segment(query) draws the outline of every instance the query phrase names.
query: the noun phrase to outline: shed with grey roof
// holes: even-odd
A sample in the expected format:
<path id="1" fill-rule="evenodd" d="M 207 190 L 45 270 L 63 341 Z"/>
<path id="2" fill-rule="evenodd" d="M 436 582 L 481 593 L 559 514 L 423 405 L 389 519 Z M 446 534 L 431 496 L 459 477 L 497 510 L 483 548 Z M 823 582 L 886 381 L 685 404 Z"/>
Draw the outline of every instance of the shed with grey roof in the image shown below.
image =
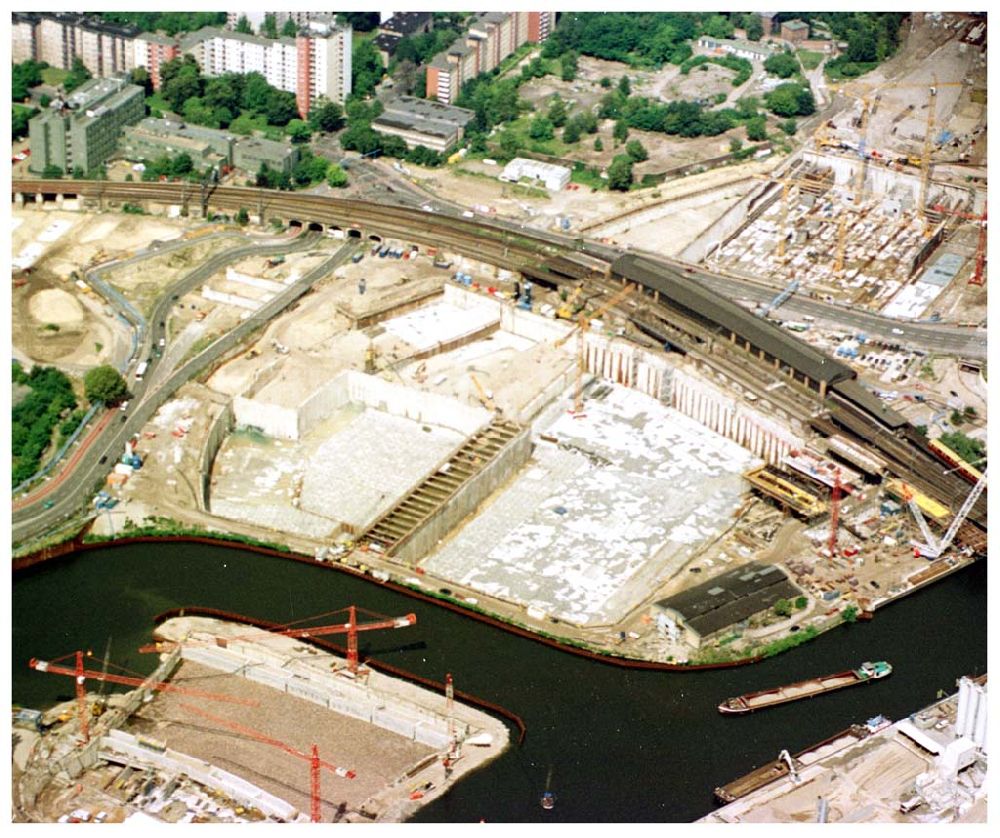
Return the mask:
<path id="1" fill-rule="evenodd" d="M 751 562 L 716 576 L 697 586 L 656 602 L 655 607 L 659 613 L 661 624 L 666 624 L 682 641 L 697 649 L 706 642 L 744 621 L 769 609 L 781 599 L 794 599 L 802 595 L 802 591 L 794 585 L 780 566 Z"/>

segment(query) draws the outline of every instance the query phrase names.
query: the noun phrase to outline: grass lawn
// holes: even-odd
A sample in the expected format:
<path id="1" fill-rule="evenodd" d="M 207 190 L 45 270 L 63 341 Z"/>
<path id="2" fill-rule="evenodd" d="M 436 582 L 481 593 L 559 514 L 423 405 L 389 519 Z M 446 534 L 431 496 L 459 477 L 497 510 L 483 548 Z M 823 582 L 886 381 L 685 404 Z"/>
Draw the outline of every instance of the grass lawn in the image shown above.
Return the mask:
<path id="1" fill-rule="evenodd" d="M 51 86 L 57 86 L 63 83 L 70 71 L 51 66 L 41 71 L 42 82 Z"/>
<path id="2" fill-rule="evenodd" d="M 816 51 L 804 50 L 797 50 L 798 57 L 804 69 L 808 71 L 815 69 L 820 64 L 824 57 L 824 53 Z"/>
<path id="3" fill-rule="evenodd" d="M 36 109 L 32 107 L 17 103 L 12 103 L 12 107 L 15 112 L 21 111 L 26 112 L 30 114 Z"/>

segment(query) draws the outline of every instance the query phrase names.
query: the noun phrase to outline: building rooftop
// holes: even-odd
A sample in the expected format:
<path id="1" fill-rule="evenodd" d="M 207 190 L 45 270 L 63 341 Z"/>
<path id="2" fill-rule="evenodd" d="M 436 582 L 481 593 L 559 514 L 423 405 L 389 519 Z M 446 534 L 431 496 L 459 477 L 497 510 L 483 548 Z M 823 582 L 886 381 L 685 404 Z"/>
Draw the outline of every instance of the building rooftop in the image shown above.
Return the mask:
<path id="1" fill-rule="evenodd" d="M 384 115 L 388 114 L 397 115 L 408 115 L 415 118 L 452 122 L 464 126 L 476 115 L 474 111 L 412 96 L 401 95 L 384 103 Z"/>
<path id="2" fill-rule="evenodd" d="M 403 36 L 393 33 L 381 33 L 373 39 L 373 43 L 380 51 L 384 51 L 391 55 L 394 53 L 396 48 L 401 41 Z"/>
<path id="3" fill-rule="evenodd" d="M 215 140 L 222 139 L 235 140 L 236 136 L 224 131 L 167 119 L 144 118 L 136 127 L 148 133 L 160 136 L 169 136 L 195 138 L 206 140 Z"/>
<path id="4" fill-rule="evenodd" d="M 733 302 L 709 290 L 695 280 L 633 253 L 617 258 L 612 269 L 620 275 L 634 279 L 658 290 L 661 295 L 698 315 L 743 337 L 757 347 L 778 358 L 815 381 L 833 382 L 855 377 L 850 368 L 824 353 L 793 337 L 779 327 L 762 319 Z"/>
<path id="5" fill-rule="evenodd" d="M 379 26 L 380 32 L 396 34 L 400 36 L 406 36 L 412 34 L 428 23 L 432 16 L 432 12 L 397 12 Z"/>
<path id="6" fill-rule="evenodd" d="M 657 602 L 657 607 L 676 611 L 691 629 L 704 637 L 748 618 L 771 606 L 780 599 L 796 598 L 802 592 L 791 582 L 783 570 L 777 566 L 751 562 L 714 577 L 699 585 Z"/>
<path id="7" fill-rule="evenodd" d="M 782 22 L 782 27 L 797 31 L 804 29 L 808 29 L 808 24 L 802 21 L 798 20 L 794 20 L 790 21 Z"/>

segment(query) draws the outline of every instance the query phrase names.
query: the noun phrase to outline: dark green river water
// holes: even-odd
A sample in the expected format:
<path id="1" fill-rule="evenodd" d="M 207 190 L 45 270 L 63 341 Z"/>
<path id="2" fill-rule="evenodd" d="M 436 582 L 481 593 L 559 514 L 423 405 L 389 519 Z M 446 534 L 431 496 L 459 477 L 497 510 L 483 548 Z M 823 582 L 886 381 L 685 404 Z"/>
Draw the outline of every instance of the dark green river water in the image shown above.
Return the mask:
<path id="1" fill-rule="evenodd" d="M 755 666 L 696 673 L 633 671 L 580 659 L 340 573 L 230 548 L 151 544 L 92 551 L 59 560 L 20 575 L 13 583 L 12 701 L 40 708 L 72 695 L 72 679 L 28 670 L 29 657 L 50 659 L 85 647 L 100 657 L 110 636 L 113 662 L 144 673 L 153 669 L 153 656 L 138 655 L 137 646 L 149 641 L 153 615 L 176 606 L 199 604 L 286 623 L 353 604 L 391 616 L 415 611 L 419 624 L 401 631 L 361 634 L 361 652 L 438 681 L 453 672 L 457 688 L 505 706 L 527 722 L 527 740 L 420 812 L 416 820 L 429 822 L 590 821 L 677 822 L 694 820 L 713 809 L 712 789 L 777 756 L 782 747 L 794 752 L 878 713 L 897 720 L 933 701 L 939 689 L 953 691 L 957 677 L 986 671 L 986 565 L 983 561 L 878 613 L 874 621 L 843 627 L 790 652 Z M 887 659 L 896 669 L 888 680 L 741 717 L 722 717 L 715 706 L 728 696 L 853 667 L 867 659 Z M 542 811 L 538 801 L 549 777 L 558 802 L 552 811 Z"/>

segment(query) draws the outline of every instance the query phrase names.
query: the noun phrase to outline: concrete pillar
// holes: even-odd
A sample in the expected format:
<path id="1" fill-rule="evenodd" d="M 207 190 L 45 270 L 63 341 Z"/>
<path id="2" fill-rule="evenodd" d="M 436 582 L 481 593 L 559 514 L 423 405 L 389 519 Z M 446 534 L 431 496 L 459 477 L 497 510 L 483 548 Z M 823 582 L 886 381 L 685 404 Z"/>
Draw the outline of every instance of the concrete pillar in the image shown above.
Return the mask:
<path id="1" fill-rule="evenodd" d="M 16 208 L 23 208 L 25 203 L 24 193 L 18 192 L 14 195 L 15 203 Z"/>
<path id="2" fill-rule="evenodd" d="M 970 713 L 972 683 L 970 679 L 962 677 L 959 682 L 958 702 L 955 727 L 957 736 L 961 737 L 967 735 L 968 731 L 968 721 Z"/>
<path id="3" fill-rule="evenodd" d="M 827 385 L 826 381 L 819 381 L 819 393 L 822 399 L 826 396 Z"/>
<path id="4" fill-rule="evenodd" d="M 35 196 L 35 203 L 39 205 L 43 204 L 43 195 L 40 193 L 36 193 Z"/>

